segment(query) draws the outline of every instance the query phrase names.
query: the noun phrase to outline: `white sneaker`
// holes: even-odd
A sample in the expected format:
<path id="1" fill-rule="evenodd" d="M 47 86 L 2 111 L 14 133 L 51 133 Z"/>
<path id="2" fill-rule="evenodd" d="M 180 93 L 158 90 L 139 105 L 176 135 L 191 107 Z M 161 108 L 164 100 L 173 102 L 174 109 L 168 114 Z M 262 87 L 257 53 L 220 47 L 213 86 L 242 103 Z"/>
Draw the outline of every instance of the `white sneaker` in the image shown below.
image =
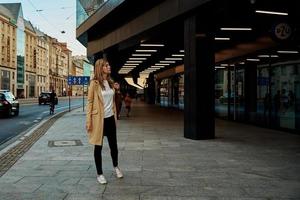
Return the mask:
<path id="1" fill-rule="evenodd" d="M 119 168 L 117 167 L 115 167 L 115 170 L 117 178 L 123 178 L 123 174 Z"/>
<path id="2" fill-rule="evenodd" d="M 101 184 L 107 184 L 107 180 L 106 179 L 104 176 L 105 175 L 100 175 L 98 176 L 97 177 L 97 181 Z"/>

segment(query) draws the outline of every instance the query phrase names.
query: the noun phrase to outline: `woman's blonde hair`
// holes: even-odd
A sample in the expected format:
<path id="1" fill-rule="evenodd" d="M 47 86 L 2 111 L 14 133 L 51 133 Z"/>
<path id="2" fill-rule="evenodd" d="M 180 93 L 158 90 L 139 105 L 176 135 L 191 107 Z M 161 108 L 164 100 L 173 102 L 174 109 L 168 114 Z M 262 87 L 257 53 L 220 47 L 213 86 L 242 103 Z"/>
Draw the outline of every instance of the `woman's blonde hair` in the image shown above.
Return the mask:
<path id="1" fill-rule="evenodd" d="M 94 78 L 92 79 L 99 81 L 100 87 L 101 85 L 102 90 L 105 90 L 105 87 L 103 81 L 104 81 L 103 74 L 103 67 L 109 62 L 104 58 L 100 58 L 102 59 L 98 59 L 95 63 L 94 70 Z M 111 88 L 113 88 L 113 83 L 114 83 L 109 74 L 108 73 L 106 81 L 107 80 L 110 87 Z"/>

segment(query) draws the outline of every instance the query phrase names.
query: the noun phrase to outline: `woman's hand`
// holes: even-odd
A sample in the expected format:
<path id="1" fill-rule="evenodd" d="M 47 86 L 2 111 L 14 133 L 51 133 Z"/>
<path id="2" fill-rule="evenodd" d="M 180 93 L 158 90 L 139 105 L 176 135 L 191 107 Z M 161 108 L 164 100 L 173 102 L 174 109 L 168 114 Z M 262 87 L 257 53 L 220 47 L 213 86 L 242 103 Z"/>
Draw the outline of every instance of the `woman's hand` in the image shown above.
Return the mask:
<path id="1" fill-rule="evenodd" d="M 92 130 L 92 125 L 93 124 L 90 123 L 86 124 L 86 128 L 87 132 L 88 132 Z"/>

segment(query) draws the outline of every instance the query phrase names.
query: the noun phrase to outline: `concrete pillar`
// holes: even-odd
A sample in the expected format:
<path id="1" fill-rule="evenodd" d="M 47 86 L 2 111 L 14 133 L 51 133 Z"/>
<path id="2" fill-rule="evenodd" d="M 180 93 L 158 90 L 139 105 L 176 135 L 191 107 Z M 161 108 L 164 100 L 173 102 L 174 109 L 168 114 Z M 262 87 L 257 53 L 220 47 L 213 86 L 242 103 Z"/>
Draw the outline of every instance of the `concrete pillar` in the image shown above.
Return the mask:
<path id="1" fill-rule="evenodd" d="M 211 139 L 215 137 L 214 100 L 214 53 L 213 44 L 214 42 L 213 37 L 209 32 L 201 34 L 200 37 L 196 37 L 197 20 L 195 15 L 185 19 L 184 26 L 184 47 L 185 53 L 184 68 L 184 89 L 185 93 L 184 100 L 184 137 L 195 140 L 204 139 Z"/>

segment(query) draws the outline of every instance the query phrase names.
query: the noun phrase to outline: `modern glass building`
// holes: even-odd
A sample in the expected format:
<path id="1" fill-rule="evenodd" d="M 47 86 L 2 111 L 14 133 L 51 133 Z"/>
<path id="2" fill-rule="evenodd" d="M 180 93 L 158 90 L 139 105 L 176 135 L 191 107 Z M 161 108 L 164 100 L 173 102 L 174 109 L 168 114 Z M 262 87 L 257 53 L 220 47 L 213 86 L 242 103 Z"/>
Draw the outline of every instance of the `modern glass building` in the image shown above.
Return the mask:
<path id="1" fill-rule="evenodd" d="M 300 127 L 300 29 L 300 7 L 296 1 L 264 0 L 166 0 L 141 1 L 119 0 L 110 0 L 99 3 L 95 12 L 77 25 L 77 39 L 87 47 L 88 55 L 96 58 L 107 57 L 112 64 L 114 77 L 132 77 L 135 82 L 142 76 L 147 76 L 146 90 L 149 103 L 157 104 L 161 106 L 172 107 L 184 110 L 184 136 L 193 139 L 203 139 L 214 138 L 214 123 L 215 117 L 299 133 Z M 80 19 L 80 9 L 77 15 Z"/>
<path id="2" fill-rule="evenodd" d="M 20 7 L 17 20 L 17 36 L 16 34 L 17 40 L 17 96 L 22 97 L 24 93 L 24 84 L 25 64 L 25 31 L 24 19 L 23 16 L 22 8 L 20 5 Z"/>

